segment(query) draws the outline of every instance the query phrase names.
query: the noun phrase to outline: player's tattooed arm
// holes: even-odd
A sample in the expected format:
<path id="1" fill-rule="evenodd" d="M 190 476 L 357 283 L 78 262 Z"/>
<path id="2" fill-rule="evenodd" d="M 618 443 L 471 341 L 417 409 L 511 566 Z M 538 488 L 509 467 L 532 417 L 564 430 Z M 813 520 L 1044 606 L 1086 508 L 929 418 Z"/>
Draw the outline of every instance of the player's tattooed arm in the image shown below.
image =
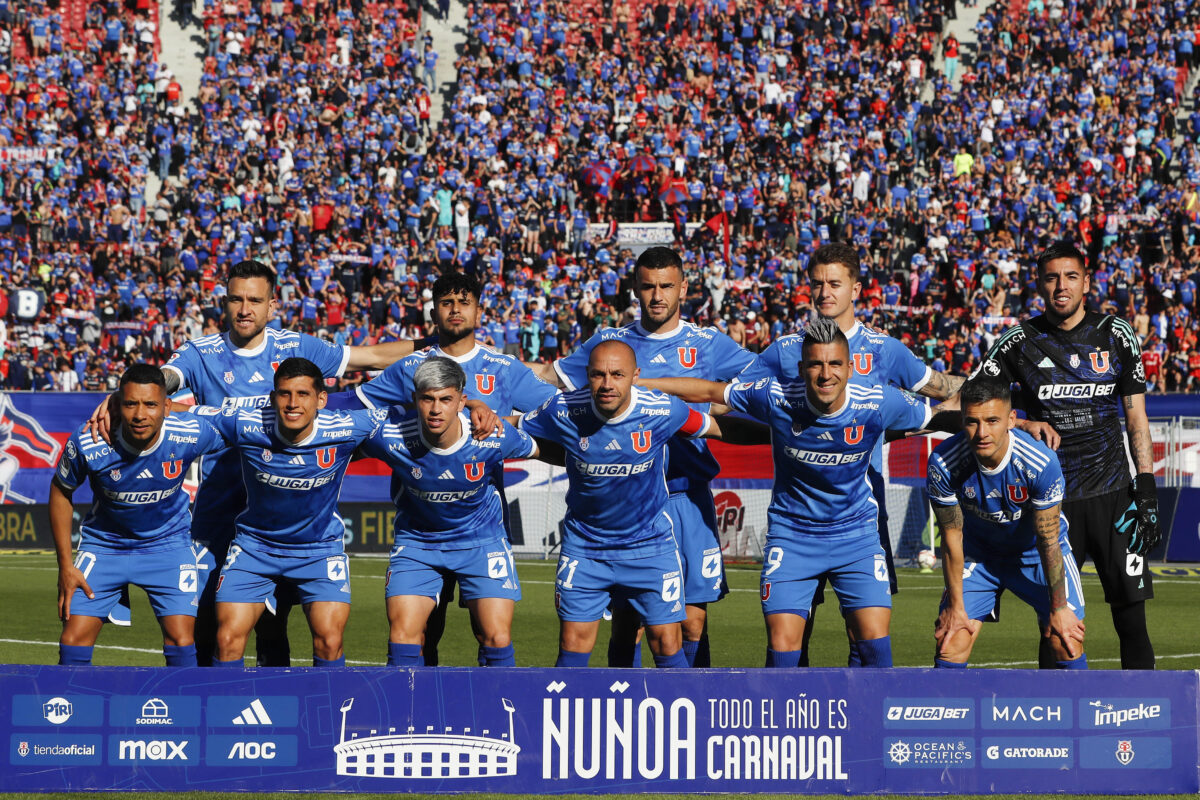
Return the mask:
<path id="1" fill-rule="evenodd" d="M 1128 444 L 1137 473 L 1154 473 L 1153 445 L 1145 405 L 1145 397 L 1142 393 L 1123 397 Z"/>
<path id="2" fill-rule="evenodd" d="M 1033 509 L 1037 546 L 1047 584 L 1050 604 L 1050 617 L 1043 629 L 1043 637 L 1057 639 L 1070 659 L 1074 659 L 1082 652 L 1085 630 L 1084 623 L 1078 619 L 1067 598 L 1066 573 L 1063 553 L 1059 543 L 1061 505 L 1057 504 L 1047 509 Z"/>
<path id="3" fill-rule="evenodd" d="M 968 617 L 963 596 L 963 570 L 964 560 L 962 541 L 963 516 L 959 504 L 948 506 L 934 505 L 934 514 L 941 531 L 941 555 L 944 581 L 947 597 L 947 606 L 939 615 L 935 625 L 935 637 L 939 657 L 950 656 L 957 648 L 958 634 L 963 631 L 972 633 L 979 625 Z"/>
<path id="4" fill-rule="evenodd" d="M 929 380 L 918 390 L 919 394 L 939 400 L 947 400 L 958 393 L 966 379 L 963 377 L 937 371 L 931 371 Z"/>

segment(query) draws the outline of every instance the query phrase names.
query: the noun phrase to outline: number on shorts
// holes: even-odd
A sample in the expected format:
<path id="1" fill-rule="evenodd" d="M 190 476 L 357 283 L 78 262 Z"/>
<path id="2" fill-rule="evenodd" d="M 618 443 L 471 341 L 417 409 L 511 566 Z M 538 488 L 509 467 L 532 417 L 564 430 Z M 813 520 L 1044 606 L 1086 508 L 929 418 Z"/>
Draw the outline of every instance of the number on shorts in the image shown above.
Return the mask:
<path id="1" fill-rule="evenodd" d="M 721 570 L 721 553 L 718 552 L 713 554 L 704 556 L 701 571 L 703 577 L 709 579 L 717 578 L 720 574 Z"/>
<path id="2" fill-rule="evenodd" d="M 575 571 L 579 563 L 578 559 L 572 560 L 565 557 L 560 557 L 559 565 L 557 570 L 559 586 L 570 589 L 573 588 L 572 582 Z M 563 577 L 564 570 L 567 574 Z"/>
<path id="3" fill-rule="evenodd" d="M 662 586 L 661 597 L 664 602 L 671 602 L 679 600 L 681 593 L 681 580 L 680 575 L 676 574 L 671 577 L 664 578 Z"/>
<path id="4" fill-rule="evenodd" d="M 243 551 L 238 545 L 230 545 L 224 564 L 224 569 L 230 569 L 234 563 Z"/>
<path id="5" fill-rule="evenodd" d="M 768 567 L 762 575 L 766 576 L 770 575 L 781 566 L 784 554 L 782 548 L 778 547 L 770 547 L 766 553 L 765 562 Z"/>
<path id="6" fill-rule="evenodd" d="M 96 563 L 96 556 L 90 552 L 80 551 L 77 555 L 74 565 L 82 574 L 86 580 Z"/>
<path id="7" fill-rule="evenodd" d="M 506 578 L 508 574 L 507 560 L 505 556 L 491 556 L 488 562 L 488 571 L 489 577 L 496 579 Z"/>

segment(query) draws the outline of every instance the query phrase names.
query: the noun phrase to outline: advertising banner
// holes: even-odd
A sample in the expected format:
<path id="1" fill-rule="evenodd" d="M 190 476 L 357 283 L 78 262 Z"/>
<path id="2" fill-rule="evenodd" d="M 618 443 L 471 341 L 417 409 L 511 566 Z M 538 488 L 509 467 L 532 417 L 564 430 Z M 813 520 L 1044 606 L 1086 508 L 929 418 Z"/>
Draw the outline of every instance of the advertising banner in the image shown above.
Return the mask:
<path id="1" fill-rule="evenodd" d="M 1120 672 L 869 670 L 570 670 L 505 668 L 248 670 L 21 667 L 1 667 L 0 718 L 9 728 L 1 771 L 7 791 L 140 790 L 561 793 L 572 792 L 992 793 L 1193 793 L 1197 791 L 1197 678 L 1194 672 L 1159 672 L 1152 684 L 1136 684 Z"/>

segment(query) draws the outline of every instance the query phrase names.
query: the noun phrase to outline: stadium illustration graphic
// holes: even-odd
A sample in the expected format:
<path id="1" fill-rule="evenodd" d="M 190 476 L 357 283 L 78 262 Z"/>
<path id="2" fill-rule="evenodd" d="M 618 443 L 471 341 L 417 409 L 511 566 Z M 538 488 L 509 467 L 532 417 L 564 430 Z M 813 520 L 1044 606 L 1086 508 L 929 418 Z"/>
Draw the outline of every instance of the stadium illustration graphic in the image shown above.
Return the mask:
<path id="1" fill-rule="evenodd" d="M 435 733 L 432 725 L 421 734 L 410 725 L 405 733 L 396 733 L 396 728 L 389 728 L 386 735 L 372 729 L 369 736 L 359 739 L 357 733 L 346 739 L 346 718 L 355 698 L 349 698 L 341 706 L 341 726 L 338 744 L 333 747 L 337 757 L 337 775 L 388 778 L 470 778 L 511 776 L 516 774 L 519 746 L 514 743 L 513 713 L 516 707 L 505 697 L 501 702 L 508 715 L 508 733 L 491 738 L 487 729 L 476 735 L 467 727 L 460 734 L 447 727 L 443 733 Z"/>

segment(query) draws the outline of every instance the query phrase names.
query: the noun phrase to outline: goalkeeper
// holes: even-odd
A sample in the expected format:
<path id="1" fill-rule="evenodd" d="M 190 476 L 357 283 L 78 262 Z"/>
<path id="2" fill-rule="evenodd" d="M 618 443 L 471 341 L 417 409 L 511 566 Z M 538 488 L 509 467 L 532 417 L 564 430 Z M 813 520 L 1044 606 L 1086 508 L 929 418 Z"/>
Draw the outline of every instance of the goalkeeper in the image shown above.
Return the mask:
<path id="1" fill-rule="evenodd" d="M 1080 566 L 1089 553 L 1096 566 L 1119 640 L 1122 669 L 1154 669 L 1154 652 L 1146 626 L 1145 601 L 1153 596 L 1151 575 L 1145 560 L 1160 539 L 1157 498 L 1153 470 L 1153 448 L 1145 405 L 1145 378 L 1139 341 L 1128 321 L 1088 310 L 1084 302 L 1091 288 L 1085 255 L 1069 242 L 1054 243 L 1037 258 L 1036 286 L 1046 311 L 1012 328 L 997 339 L 975 373 L 1020 383 L 1019 402 L 1031 420 L 1051 426 L 1062 438 L 1057 452 L 1067 485 L 1062 510 L 1069 523 L 1069 537 L 1075 560 Z M 1120 423 L 1121 406 L 1125 417 L 1125 432 L 1136 473 L 1131 483 Z M 1053 666 L 1054 658 L 1044 639 L 1039 661 L 1043 667 Z"/>

